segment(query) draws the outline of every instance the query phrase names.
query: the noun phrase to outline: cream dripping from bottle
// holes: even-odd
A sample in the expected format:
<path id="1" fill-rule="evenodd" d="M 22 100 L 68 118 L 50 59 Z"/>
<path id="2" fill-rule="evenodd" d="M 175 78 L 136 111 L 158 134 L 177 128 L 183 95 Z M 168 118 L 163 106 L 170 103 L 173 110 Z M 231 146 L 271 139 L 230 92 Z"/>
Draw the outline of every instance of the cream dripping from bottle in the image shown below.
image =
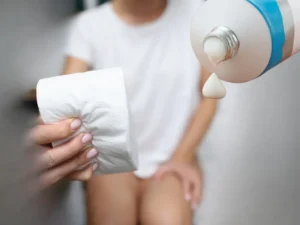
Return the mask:
<path id="1" fill-rule="evenodd" d="M 210 98 L 223 98 L 226 94 L 226 90 L 221 80 L 234 83 L 241 83 L 250 81 L 258 77 L 279 64 L 283 61 L 300 51 L 300 0 L 209 0 L 201 6 L 194 17 L 191 28 L 191 38 L 192 46 L 197 57 L 205 68 L 212 74 L 204 86 L 202 91 L 204 96 Z"/>

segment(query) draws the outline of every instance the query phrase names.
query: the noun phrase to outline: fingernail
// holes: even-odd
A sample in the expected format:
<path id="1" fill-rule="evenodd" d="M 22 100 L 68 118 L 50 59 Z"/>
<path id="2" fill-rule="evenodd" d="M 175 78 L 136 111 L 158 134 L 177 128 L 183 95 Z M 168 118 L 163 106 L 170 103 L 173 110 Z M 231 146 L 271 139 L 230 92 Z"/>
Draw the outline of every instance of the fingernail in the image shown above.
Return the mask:
<path id="1" fill-rule="evenodd" d="M 72 125 L 70 125 L 72 130 L 74 130 L 78 129 L 81 125 L 82 124 L 80 120 L 79 119 L 75 119 L 71 124 Z"/>
<path id="2" fill-rule="evenodd" d="M 92 135 L 88 133 L 84 135 L 82 139 L 82 142 L 85 144 L 91 141 L 92 139 Z"/>
<path id="3" fill-rule="evenodd" d="M 190 194 L 185 194 L 185 199 L 186 201 L 190 201 L 191 199 L 191 198 Z"/>
<path id="4" fill-rule="evenodd" d="M 93 149 L 89 151 L 87 155 L 87 158 L 90 159 L 96 156 L 98 153 L 96 149 Z"/>
<path id="5" fill-rule="evenodd" d="M 93 165 L 93 171 L 95 171 L 98 167 L 99 165 L 97 163 Z"/>

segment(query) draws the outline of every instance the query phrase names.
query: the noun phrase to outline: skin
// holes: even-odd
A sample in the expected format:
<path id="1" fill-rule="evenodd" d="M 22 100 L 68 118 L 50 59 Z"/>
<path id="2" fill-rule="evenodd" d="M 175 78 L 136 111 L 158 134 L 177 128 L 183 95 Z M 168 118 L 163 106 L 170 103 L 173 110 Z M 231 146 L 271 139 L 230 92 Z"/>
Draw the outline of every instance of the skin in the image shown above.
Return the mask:
<path id="1" fill-rule="evenodd" d="M 87 216 L 89 225 L 113 225 L 117 224 L 132 225 L 140 223 L 146 225 L 190 225 L 192 220 L 192 209 L 200 203 L 202 191 L 202 176 L 200 166 L 195 161 L 197 148 L 205 135 L 214 116 L 217 106 L 217 100 L 206 99 L 201 96 L 201 102 L 197 108 L 181 141 L 171 159 L 159 168 L 153 177 L 143 180 L 136 177 L 131 173 L 127 173 L 101 176 L 91 176 L 96 165 L 92 165 L 80 171 L 76 171 L 77 167 L 90 161 L 87 156 L 89 151 L 81 141 L 84 134 L 80 134 L 62 146 L 54 148 L 49 147 L 49 143 L 72 135 L 79 127 L 72 129 L 71 125 L 75 118 L 52 125 L 45 125 L 41 123 L 32 130 L 32 140 L 42 148 L 41 155 L 37 161 L 42 165 L 41 182 L 45 188 L 63 179 L 72 179 L 86 181 Z M 141 24 L 155 20 L 163 13 L 166 6 L 166 0 L 113 0 L 113 7 L 116 13 L 121 19 L 130 24 Z M 65 61 L 64 75 L 87 71 L 91 66 L 86 62 L 74 57 L 68 56 Z M 210 74 L 202 68 L 199 89 L 201 90 Z"/>
<path id="2" fill-rule="evenodd" d="M 160 17 L 161 15 L 164 11 L 167 4 L 166 0 L 150 0 L 152 1 L 146 0 L 113 0 L 113 8 L 118 16 L 120 17 L 120 19 L 129 24 L 133 25 L 137 25 L 145 23 L 150 22 Z"/>

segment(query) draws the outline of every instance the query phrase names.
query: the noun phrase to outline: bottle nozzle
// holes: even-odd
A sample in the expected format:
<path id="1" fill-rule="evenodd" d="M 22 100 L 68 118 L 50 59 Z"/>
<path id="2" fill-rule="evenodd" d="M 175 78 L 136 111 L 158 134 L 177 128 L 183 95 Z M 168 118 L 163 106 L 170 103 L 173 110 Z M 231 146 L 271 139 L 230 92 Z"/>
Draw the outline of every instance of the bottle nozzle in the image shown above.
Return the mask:
<path id="1" fill-rule="evenodd" d="M 203 42 L 203 46 L 204 52 L 209 58 L 212 62 L 216 64 L 234 57 L 237 54 L 239 47 L 240 44 L 238 39 L 234 32 L 227 28 L 222 26 L 218 27 L 217 27 L 210 32 L 205 38 Z"/>
<path id="2" fill-rule="evenodd" d="M 226 46 L 224 43 L 220 38 L 216 37 L 210 37 L 206 39 L 204 43 L 204 52 L 209 58 L 212 62 L 217 64 L 225 60 L 226 59 L 227 51 Z"/>

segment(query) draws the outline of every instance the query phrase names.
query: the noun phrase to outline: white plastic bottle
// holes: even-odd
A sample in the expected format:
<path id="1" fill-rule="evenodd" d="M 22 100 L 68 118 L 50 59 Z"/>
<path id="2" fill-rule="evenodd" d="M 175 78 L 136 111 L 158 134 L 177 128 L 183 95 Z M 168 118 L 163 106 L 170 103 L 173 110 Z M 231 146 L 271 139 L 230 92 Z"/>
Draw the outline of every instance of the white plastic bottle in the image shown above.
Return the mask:
<path id="1" fill-rule="evenodd" d="M 191 27 L 191 40 L 193 48 L 197 57 L 208 71 L 215 74 L 208 80 L 203 89 L 203 93 L 206 97 L 217 98 L 225 97 L 226 91 L 224 87 L 216 77 L 228 82 L 239 83 L 250 81 L 260 76 L 294 54 L 300 51 L 300 0 L 209 0 L 201 6 L 195 15 Z"/>

